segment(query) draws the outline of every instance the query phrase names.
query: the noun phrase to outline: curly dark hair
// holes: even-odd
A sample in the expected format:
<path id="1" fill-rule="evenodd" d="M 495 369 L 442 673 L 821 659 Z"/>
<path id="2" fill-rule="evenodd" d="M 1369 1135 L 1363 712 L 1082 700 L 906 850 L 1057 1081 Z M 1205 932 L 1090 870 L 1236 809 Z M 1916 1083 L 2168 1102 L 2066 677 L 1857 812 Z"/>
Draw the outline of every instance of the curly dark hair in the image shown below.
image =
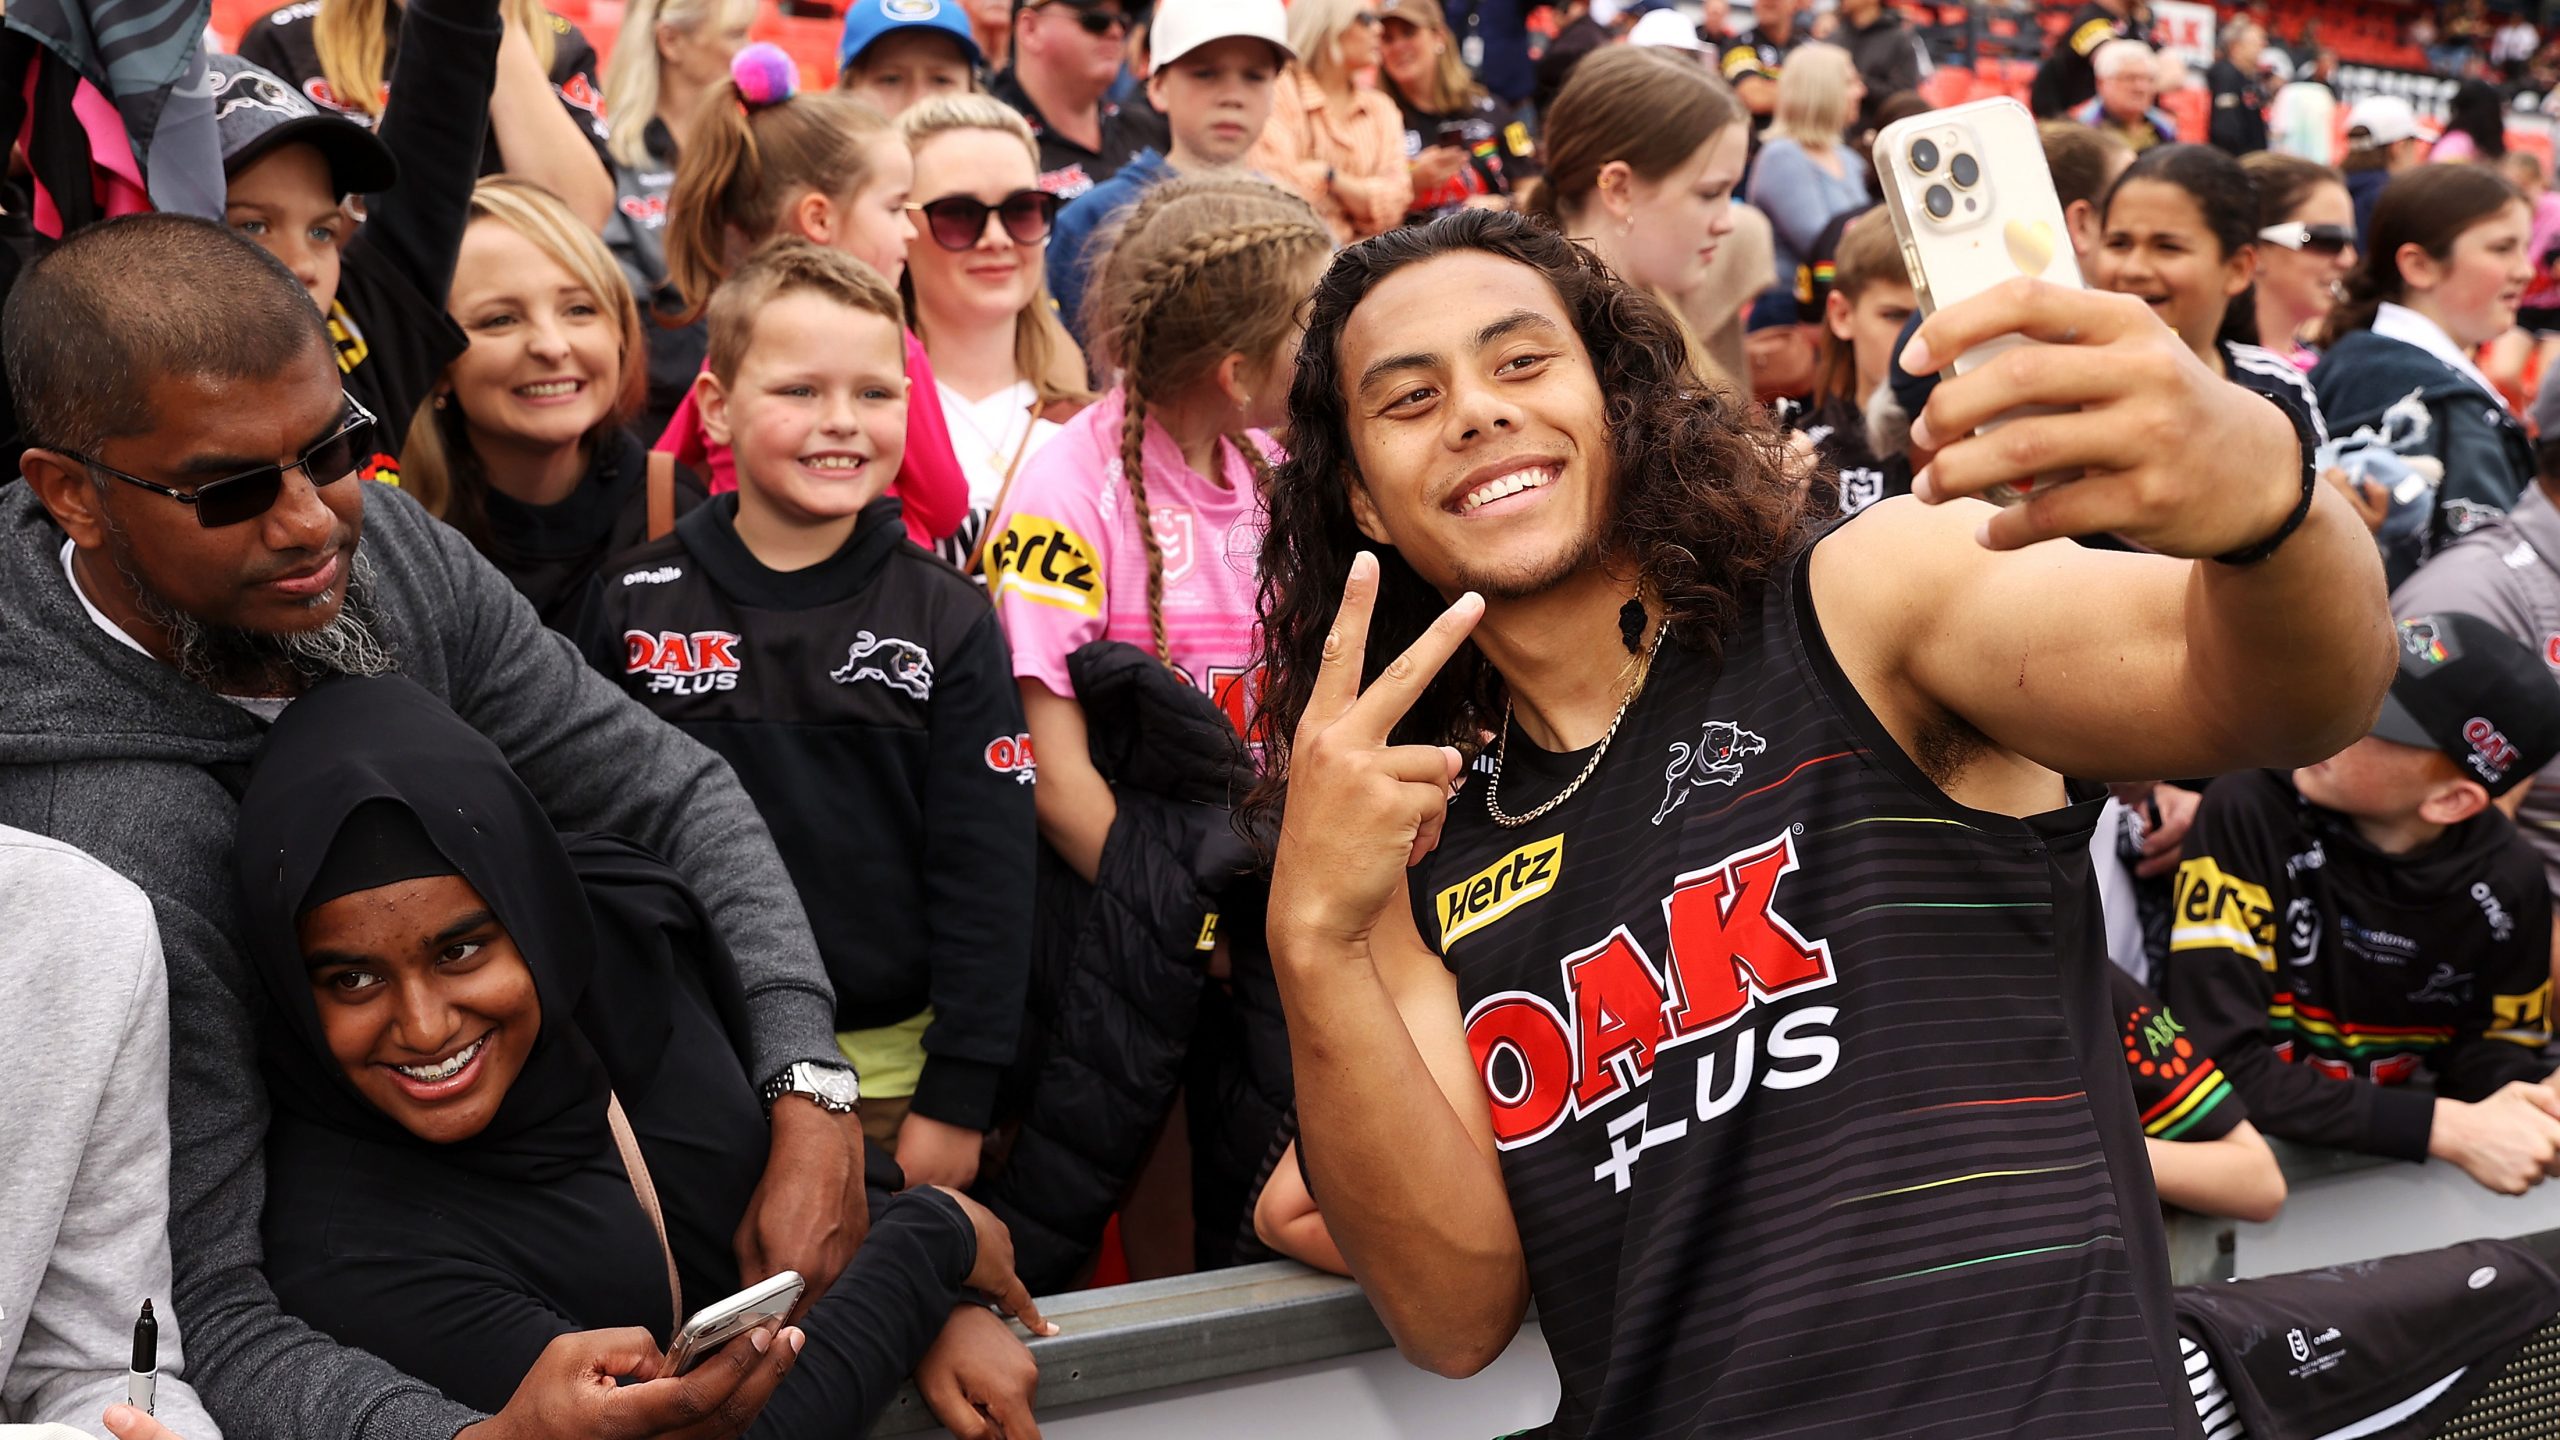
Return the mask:
<path id="1" fill-rule="evenodd" d="M 1259 664 L 1263 688 L 1253 729 L 1265 757 L 1260 782 L 1244 807 L 1248 821 L 1274 819 L 1285 793 L 1290 742 L 1313 687 L 1353 557 L 1363 547 L 1379 554 L 1379 587 L 1366 649 L 1364 685 L 1412 643 L 1449 603 L 1389 546 L 1372 545 L 1356 528 L 1349 496 L 1357 474 L 1347 422 L 1340 343 L 1353 310 L 1382 280 L 1408 266 L 1452 253 L 1482 251 L 1534 269 L 1553 285 L 1592 359 L 1604 399 L 1615 488 L 1597 562 L 1641 585 L 1670 629 L 1668 640 L 1714 656 L 1774 567 L 1808 540 L 1822 485 L 1810 504 L 1789 464 L 1784 438 L 1760 409 L 1705 384 L 1689 368 L 1686 339 L 1678 317 L 1545 225 L 1505 211 L 1465 210 L 1425 225 L 1394 230 L 1340 252 L 1318 284 L 1289 400 L 1288 456 L 1275 472 L 1268 497 L 1269 527 L 1261 554 Z M 1504 715 L 1506 698 L 1500 674 L 1469 644 L 1445 665 L 1396 730 L 1396 743 L 1449 744 L 1471 753 Z M 1624 657 L 1600 656 L 1593 663 L 1614 666 Z"/>

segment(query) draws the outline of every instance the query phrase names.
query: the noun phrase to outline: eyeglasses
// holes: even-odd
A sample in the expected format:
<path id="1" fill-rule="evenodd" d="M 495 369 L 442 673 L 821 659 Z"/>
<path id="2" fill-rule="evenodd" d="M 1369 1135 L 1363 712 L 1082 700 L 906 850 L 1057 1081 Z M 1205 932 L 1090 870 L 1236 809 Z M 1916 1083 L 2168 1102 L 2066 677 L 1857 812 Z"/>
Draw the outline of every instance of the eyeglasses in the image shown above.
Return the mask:
<path id="1" fill-rule="evenodd" d="M 1352 18 L 1352 23 L 1366 29 L 1376 29 L 1382 24 L 1381 17 L 1370 11 L 1355 12 Z"/>
<path id="2" fill-rule="evenodd" d="M 1077 8 L 1076 22 L 1090 37 L 1101 38 L 1116 30 L 1125 35 L 1130 24 L 1128 17 L 1117 11 Z M 1032 8 L 1047 8 L 1060 2 L 1060 0 L 1042 0 Z"/>
<path id="3" fill-rule="evenodd" d="M 285 470 L 300 468 L 315 488 L 327 486 L 355 474 L 372 449 L 378 421 L 350 395 L 345 401 L 351 413 L 341 428 L 306 451 L 298 460 L 285 465 L 262 466 L 203 483 L 192 490 L 181 490 L 132 475 L 75 452 L 62 452 L 87 467 L 193 508 L 202 528 L 219 528 L 251 520 L 267 512 L 281 495 Z"/>
<path id="4" fill-rule="evenodd" d="M 2266 227 L 2258 233 L 2258 238 L 2288 249 L 2335 257 L 2355 244 L 2354 232 L 2348 227 L 2334 224 L 2314 224 L 2296 221 Z"/>
<path id="5" fill-rule="evenodd" d="M 928 231 L 939 246 L 955 252 L 974 248 L 985 233 L 990 214 L 999 218 L 1004 231 L 1016 244 L 1033 245 L 1048 237 L 1062 202 L 1059 196 L 1033 189 L 1016 190 L 994 205 L 970 196 L 956 195 L 905 207 L 926 216 Z"/>

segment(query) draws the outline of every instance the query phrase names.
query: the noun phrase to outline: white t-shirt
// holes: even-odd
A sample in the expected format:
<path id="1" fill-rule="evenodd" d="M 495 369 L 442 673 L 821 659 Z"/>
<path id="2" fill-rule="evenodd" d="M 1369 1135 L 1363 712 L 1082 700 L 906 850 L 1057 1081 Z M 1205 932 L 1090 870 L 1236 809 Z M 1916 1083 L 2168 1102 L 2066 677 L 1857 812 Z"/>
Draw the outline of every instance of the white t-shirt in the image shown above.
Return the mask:
<path id="1" fill-rule="evenodd" d="M 954 451 L 968 482 L 971 509 L 982 514 L 994 507 L 1009 470 L 1014 471 L 1062 428 L 1058 423 L 1036 416 L 1037 392 L 1029 381 L 1022 381 L 974 402 L 958 394 L 948 383 L 937 381 L 937 390 L 949 426 Z"/>

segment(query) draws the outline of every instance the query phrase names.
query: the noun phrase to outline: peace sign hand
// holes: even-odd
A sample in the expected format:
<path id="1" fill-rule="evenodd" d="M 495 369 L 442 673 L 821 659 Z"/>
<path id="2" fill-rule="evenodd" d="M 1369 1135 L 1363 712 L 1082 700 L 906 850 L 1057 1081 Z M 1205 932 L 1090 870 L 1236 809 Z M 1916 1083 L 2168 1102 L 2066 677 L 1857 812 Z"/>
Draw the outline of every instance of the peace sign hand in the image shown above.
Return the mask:
<path id="1" fill-rule="evenodd" d="M 1364 551 L 1355 557 L 1310 700 L 1297 726 L 1290 756 L 1286 812 L 1275 861 L 1270 922 L 1274 931 L 1345 944 L 1362 945 L 1398 896 L 1404 874 L 1436 845 L 1463 756 L 1452 746 L 1388 745 L 1388 736 L 1482 617 L 1484 601 L 1472 591 L 1458 598 L 1363 694 L 1359 689 L 1378 584 L 1378 562 Z"/>

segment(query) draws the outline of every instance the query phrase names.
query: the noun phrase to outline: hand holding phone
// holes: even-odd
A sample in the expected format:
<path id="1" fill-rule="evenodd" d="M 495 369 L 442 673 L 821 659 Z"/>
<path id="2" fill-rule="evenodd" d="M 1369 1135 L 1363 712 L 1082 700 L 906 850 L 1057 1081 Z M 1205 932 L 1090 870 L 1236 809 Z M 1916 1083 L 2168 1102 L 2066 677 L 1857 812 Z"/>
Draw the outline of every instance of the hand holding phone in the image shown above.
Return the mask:
<path id="1" fill-rule="evenodd" d="M 2082 283 L 2063 210 L 2053 185 L 2033 118 L 2016 101 L 2001 97 L 1910 117 L 1884 128 L 1874 144 L 1888 211 L 1923 315 L 1965 302 L 2021 275 L 2077 289 Z M 1948 369 L 1964 375 L 2033 340 L 2011 332 L 1953 355 Z M 2038 484 L 2065 481 L 2071 474 L 2060 472 L 1986 490 L 1983 498 L 2013 504 Z M 1979 434 L 2017 416 L 2005 414 L 1981 422 Z M 2053 413 L 2052 407 L 2038 407 L 2015 414 Z"/>
<path id="2" fill-rule="evenodd" d="M 799 1272 L 786 1270 L 696 1312 L 672 1338 L 662 1375 L 685 1375 L 700 1361 L 732 1339 L 767 1324 L 779 1325 L 796 1303 L 805 1285 Z"/>

